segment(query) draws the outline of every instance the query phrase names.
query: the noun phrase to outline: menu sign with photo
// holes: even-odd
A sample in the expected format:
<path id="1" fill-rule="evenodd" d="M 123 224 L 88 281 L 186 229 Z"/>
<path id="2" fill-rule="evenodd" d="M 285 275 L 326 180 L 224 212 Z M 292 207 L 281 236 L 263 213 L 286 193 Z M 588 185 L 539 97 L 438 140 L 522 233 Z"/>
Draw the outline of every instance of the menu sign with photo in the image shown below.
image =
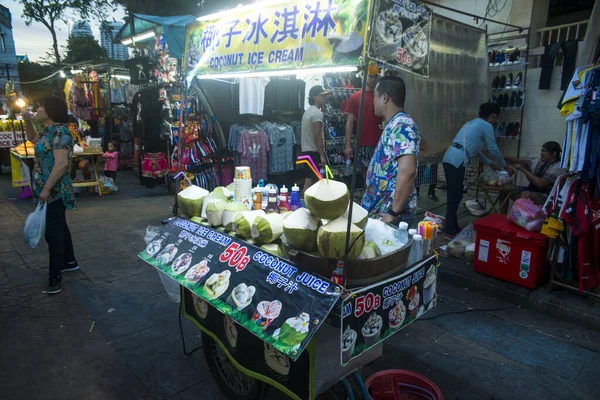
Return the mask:
<path id="1" fill-rule="evenodd" d="M 431 256 L 400 275 L 374 285 L 354 291 L 351 296 L 344 300 L 342 306 L 341 351 L 342 357 L 341 364 L 346 365 L 351 360 L 399 331 L 420 317 L 435 306 L 437 301 L 436 287 L 437 275 L 437 256 Z"/>
<path id="2" fill-rule="evenodd" d="M 274 348 L 294 360 L 298 358 L 320 326 L 343 291 L 341 287 L 328 280 L 237 238 L 233 238 L 224 233 L 185 219 L 177 218 L 166 225 L 159 235 L 157 235 L 138 256 L 197 295 L 195 303 L 199 310 L 205 310 L 209 304 Z"/>
<path id="3" fill-rule="evenodd" d="M 429 77 L 429 60 L 432 11 L 424 5 L 417 1 L 409 0 L 374 0 L 374 4 L 368 48 L 368 57 L 382 63 L 424 76 Z"/>

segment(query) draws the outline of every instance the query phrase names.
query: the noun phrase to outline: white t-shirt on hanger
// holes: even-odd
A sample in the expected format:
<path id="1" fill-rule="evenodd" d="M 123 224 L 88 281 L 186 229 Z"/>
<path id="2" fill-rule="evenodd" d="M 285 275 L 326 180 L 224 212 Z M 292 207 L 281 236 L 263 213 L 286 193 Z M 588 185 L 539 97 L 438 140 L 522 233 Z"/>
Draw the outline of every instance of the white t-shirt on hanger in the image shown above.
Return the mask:
<path id="1" fill-rule="evenodd" d="M 270 80 L 268 77 L 256 77 L 252 78 L 239 78 L 239 114 L 250 114 L 263 115 L 265 93 L 265 89 Z"/>

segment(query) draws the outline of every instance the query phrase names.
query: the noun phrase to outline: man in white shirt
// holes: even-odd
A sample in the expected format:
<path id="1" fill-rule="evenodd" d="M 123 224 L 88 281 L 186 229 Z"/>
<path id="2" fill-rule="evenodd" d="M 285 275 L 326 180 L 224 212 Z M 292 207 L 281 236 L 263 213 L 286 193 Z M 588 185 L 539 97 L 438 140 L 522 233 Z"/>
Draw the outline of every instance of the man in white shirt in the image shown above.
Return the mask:
<path id="1" fill-rule="evenodd" d="M 301 149 L 304 155 L 309 155 L 313 160 L 317 166 L 325 166 L 327 162 L 324 149 L 324 117 L 321 109 L 325 103 L 326 96 L 331 92 L 318 85 L 311 88 L 309 94 L 309 101 L 310 107 L 303 113 L 301 128 Z M 315 183 L 316 178 L 310 168 L 306 167 L 305 184 L 304 182 L 303 193 L 311 186 Z"/>

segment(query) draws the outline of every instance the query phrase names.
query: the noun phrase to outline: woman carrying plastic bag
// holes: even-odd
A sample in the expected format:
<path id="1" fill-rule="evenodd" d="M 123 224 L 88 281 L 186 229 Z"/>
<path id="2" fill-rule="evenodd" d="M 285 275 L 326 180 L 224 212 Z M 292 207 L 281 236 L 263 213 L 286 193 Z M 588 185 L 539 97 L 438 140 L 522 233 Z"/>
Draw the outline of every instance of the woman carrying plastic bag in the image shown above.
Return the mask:
<path id="1" fill-rule="evenodd" d="M 64 99 L 50 96 L 44 99 L 37 107 L 37 120 L 46 127 L 44 131 L 38 134 L 35 129 L 32 122 L 32 114 L 28 112 L 23 113 L 27 138 L 34 144 L 35 159 L 32 179 L 34 188 L 34 194 L 38 202 L 36 210 L 28 219 L 25 231 L 25 238 L 28 244 L 37 245 L 43 231 L 49 248 L 49 284 L 46 294 L 58 294 L 62 289 L 61 281 L 63 272 L 79 269 L 78 265 L 75 259 L 71 235 L 67 225 L 65 211 L 76 209 L 75 197 L 69 172 L 71 170 L 73 153 L 73 140 L 67 126 L 68 118 L 68 109 Z M 40 217 L 45 212 L 45 222 L 41 224 Z"/>

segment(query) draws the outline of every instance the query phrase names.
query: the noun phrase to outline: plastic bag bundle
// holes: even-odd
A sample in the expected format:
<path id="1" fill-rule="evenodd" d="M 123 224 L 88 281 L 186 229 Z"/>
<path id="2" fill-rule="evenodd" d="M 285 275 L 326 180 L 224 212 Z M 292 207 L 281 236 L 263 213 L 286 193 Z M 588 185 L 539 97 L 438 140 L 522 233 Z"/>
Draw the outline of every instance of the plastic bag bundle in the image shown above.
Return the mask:
<path id="1" fill-rule="evenodd" d="M 512 222 L 531 232 L 540 232 L 545 220 L 546 216 L 542 206 L 535 205 L 530 199 L 517 199 L 510 210 L 508 217 Z"/>
<path id="2" fill-rule="evenodd" d="M 100 189 L 96 188 L 97 193 L 99 189 L 99 191 L 102 196 L 107 195 L 119 190 L 118 189 L 117 187 L 114 183 L 113 179 L 109 177 L 103 176 L 102 175 L 99 179 L 99 188 Z"/>
<path id="3" fill-rule="evenodd" d="M 38 244 L 42 237 L 45 233 L 46 221 L 46 203 L 39 203 L 33 213 L 29 215 L 25 223 L 24 232 L 24 240 L 30 247 L 35 248 Z"/>
<path id="4" fill-rule="evenodd" d="M 465 260 L 469 262 L 473 262 L 475 249 L 476 233 L 472 223 L 471 223 L 466 227 L 448 244 L 447 249 L 447 253 L 457 258 Z"/>

